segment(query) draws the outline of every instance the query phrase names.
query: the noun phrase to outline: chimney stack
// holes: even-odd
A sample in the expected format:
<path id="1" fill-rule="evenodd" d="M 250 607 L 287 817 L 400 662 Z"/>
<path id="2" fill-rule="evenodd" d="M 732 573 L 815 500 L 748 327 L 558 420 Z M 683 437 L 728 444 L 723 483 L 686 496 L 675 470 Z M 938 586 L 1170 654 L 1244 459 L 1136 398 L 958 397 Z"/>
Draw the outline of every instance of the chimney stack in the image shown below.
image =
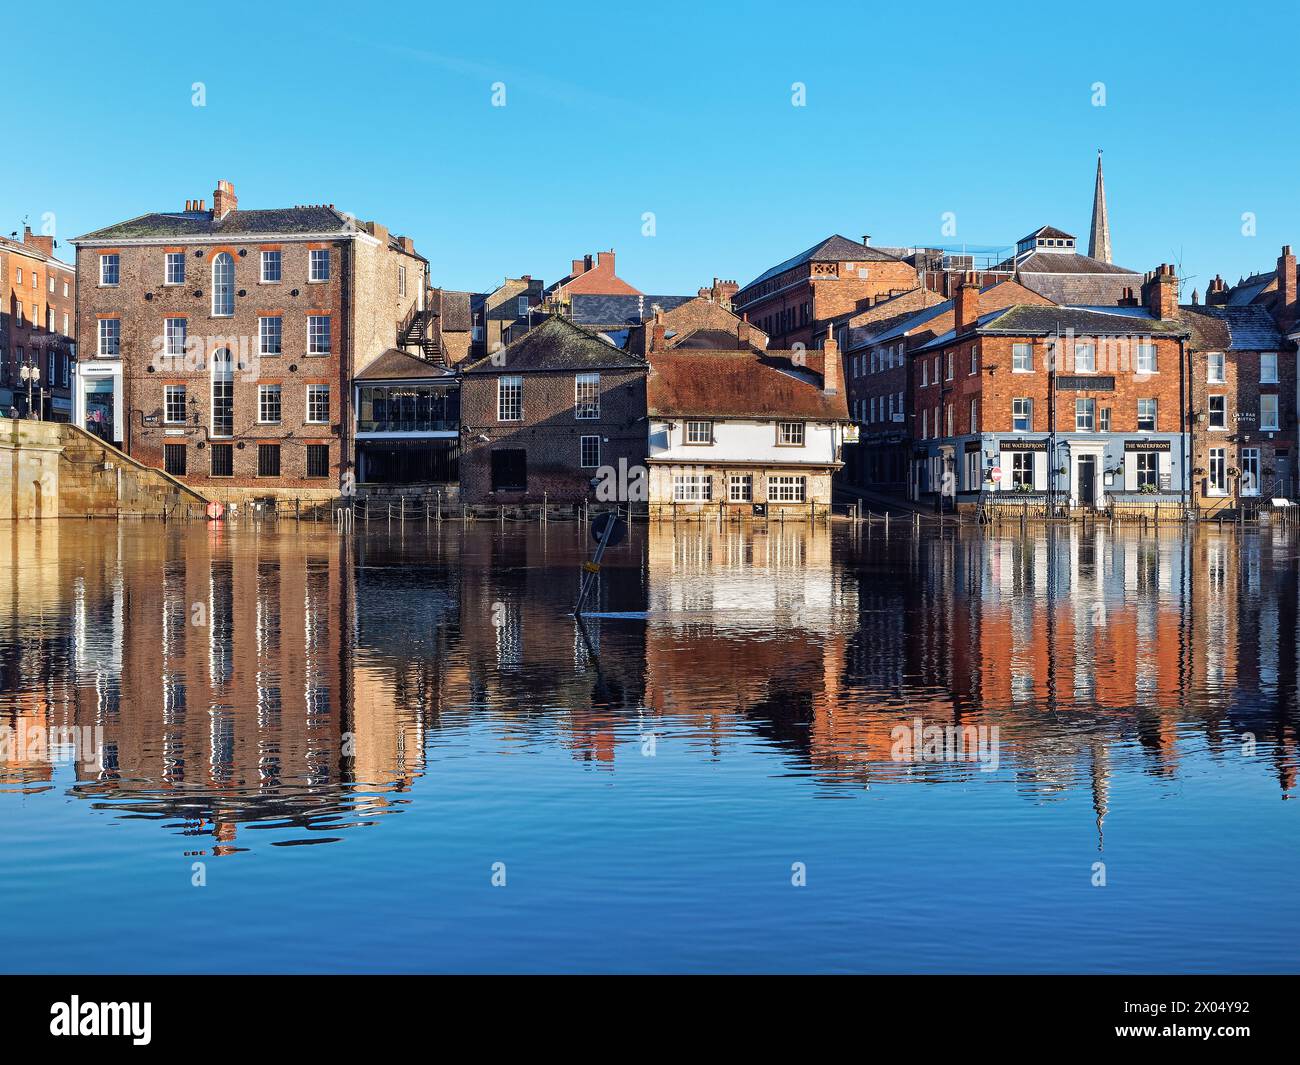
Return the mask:
<path id="1" fill-rule="evenodd" d="M 1296 306 L 1297 298 L 1297 260 L 1290 245 L 1282 246 L 1281 253 L 1277 261 L 1278 289 L 1281 304 L 1279 318 L 1289 325 L 1294 322 L 1300 312 Z"/>
<path id="2" fill-rule="evenodd" d="M 24 226 L 23 244 L 38 250 L 47 256 L 53 256 L 54 244 L 54 236 L 33 234 L 29 226 Z"/>
<path id="3" fill-rule="evenodd" d="M 1206 305 L 1210 306 L 1226 304 L 1228 297 L 1228 291 L 1226 283 L 1221 276 L 1216 274 L 1207 287 L 1206 298 Z"/>
<path id="4" fill-rule="evenodd" d="M 974 326 L 979 317 L 979 288 L 973 273 L 968 272 L 964 276 L 954 298 L 954 329 L 956 333 L 961 333 Z"/>
<path id="5" fill-rule="evenodd" d="M 867 234 L 862 236 L 861 243 L 865 246 L 870 247 L 871 235 Z"/>
<path id="6" fill-rule="evenodd" d="M 666 340 L 666 329 L 663 310 L 656 305 L 654 312 L 651 328 L 650 347 L 651 352 L 663 351 L 667 349 Z"/>
<path id="7" fill-rule="evenodd" d="M 737 324 L 737 348 L 742 350 L 750 347 L 751 328 L 748 319 L 748 314 L 746 311 Z"/>
<path id="8" fill-rule="evenodd" d="M 827 334 L 823 346 L 823 392 L 828 395 L 839 394 L 841 381 L 841 358 L 838 344 L 834 336 L 834 327 L 830 326 L 827 330 Z"/>
<path id="9" fill-rule="evenodd" d="M 1161 264 L 1147 276 L 1143 284 L 1142 303 L 1153 317 L 1162 320 L 1169 320 L 1177 317 L 1178 303 L 1178 283 L 1173 266 L 1169 264 Z"/>
<path id="10" fill-rule="evenodd" d="M 575 259 L 571 261 L 571 276 L 576 277 L 584 273 L 586 268 L 586 264 L 583 259 Z"/>
<path id="11" fill-rule="evenodd" d="M 229 181 L 219 180 L 214 191 L 214 199 L 213 214 L 215 220 L 221 220 L 231 211 L 237 209 L 237 199 L 232 185 Z"/>

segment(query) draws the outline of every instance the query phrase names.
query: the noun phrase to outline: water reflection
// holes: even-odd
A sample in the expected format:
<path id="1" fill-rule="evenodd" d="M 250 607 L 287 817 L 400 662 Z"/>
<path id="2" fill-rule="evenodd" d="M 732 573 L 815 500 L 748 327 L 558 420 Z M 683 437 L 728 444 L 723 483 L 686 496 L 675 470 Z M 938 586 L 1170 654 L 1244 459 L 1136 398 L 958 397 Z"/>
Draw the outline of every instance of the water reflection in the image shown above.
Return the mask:
<path id="1" fill-rule="evenodd" d="M 1280 533 L 1058 531 L 1000 538 L 966 530 L 916 536 L 874 528 L 663 526 L 634 529 L 628 545 L 612 552 L 599 580 L 599 609 L 644 615 L 576 623 L 567 614 L 589 543 L 574 525 L 376 528 L 347 542 L 316 526 L 249 527 L 65 524 L 8 526 L 0 562 L 0 717 L 11 739 L 0 758 L 0 788 L 33 795 L 61 790 L 119 818 L 154 819 L 197 854 L 336 841 L 420 800 L 418 780 L 439 764 L 473 757 L 509 774 L 515 755 L 558 753 L 606 774 L 666 742 L 709 764 L 743 763 L 759 750 L 827 795 L 861 795 L 878 784 L 976 784 L 1009 779 L 1030 803 L 1086 790 L 1102 848 L 1113 774 L 1126 768 L 1156 779 L 1176 779 L 1190 737 L 1216 757 L 1238 757 L 1251 736 L 1284 796 L 1294 790 L 1297 759 L 1297 543 Z M 998 772 L 969 761 L 896 761 L 897 730 L 917 724 L 998 730 Z M 99 758 L 77 758 L 78 738 L 97 738 Z"/>

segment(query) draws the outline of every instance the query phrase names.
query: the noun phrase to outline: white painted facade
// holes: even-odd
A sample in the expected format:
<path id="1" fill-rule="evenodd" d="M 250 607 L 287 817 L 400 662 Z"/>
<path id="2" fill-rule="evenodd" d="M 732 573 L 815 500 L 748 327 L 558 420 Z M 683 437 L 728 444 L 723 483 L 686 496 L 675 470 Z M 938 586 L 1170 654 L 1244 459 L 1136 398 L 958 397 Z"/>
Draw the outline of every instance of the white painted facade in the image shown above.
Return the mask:
<path id="1" fill-rule="evenodd" d="M 713 444 L 685 444 L 687 421 L 703 421 L 708 419 L 672 419 L 652 418 L 649 424 L 648 455 L 651 461 L 701 465 L 737 463 L 786 467 L 807 465 L 824 467 L 838 463 L 838 451 L 843 439 L 844 426 L 836 423 L 804 422 L 804 445 L 798 446 L 777 444 L 778 420 L 711 419 Z"/>

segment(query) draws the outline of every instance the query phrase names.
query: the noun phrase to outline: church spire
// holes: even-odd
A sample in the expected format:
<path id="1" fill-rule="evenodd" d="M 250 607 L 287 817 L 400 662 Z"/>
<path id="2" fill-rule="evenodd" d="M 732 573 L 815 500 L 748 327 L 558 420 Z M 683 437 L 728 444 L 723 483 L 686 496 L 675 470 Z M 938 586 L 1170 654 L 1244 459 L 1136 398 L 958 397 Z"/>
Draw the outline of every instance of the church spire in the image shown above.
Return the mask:
<path id="1" fill-rule="evenodd" d="M 1093 210 L 1088 253 L 1090 257 L 1098 259 L 1106 263 L 1112 263 L 1112 252 L 1106 204 L 1102 163 L 1102 151 L 1098 148 L 1098 155 Z"/>

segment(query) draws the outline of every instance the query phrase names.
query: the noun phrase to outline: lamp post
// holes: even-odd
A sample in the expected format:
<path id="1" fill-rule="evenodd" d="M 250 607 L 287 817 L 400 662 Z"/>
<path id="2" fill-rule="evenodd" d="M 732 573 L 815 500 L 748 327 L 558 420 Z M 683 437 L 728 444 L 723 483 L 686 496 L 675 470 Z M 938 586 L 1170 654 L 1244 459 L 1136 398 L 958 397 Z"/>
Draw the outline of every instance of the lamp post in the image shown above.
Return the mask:
<path id="1" fill-rule="evenodd" d="M 28 362 L 20 368 L 20 379 L 27 384 L 27 417 L 32 418 L 32 387 L 39 384 L 40 376 L 40 369 L 38 364 Z M 36 420 L 40 420 L 38 411 Z"/>

